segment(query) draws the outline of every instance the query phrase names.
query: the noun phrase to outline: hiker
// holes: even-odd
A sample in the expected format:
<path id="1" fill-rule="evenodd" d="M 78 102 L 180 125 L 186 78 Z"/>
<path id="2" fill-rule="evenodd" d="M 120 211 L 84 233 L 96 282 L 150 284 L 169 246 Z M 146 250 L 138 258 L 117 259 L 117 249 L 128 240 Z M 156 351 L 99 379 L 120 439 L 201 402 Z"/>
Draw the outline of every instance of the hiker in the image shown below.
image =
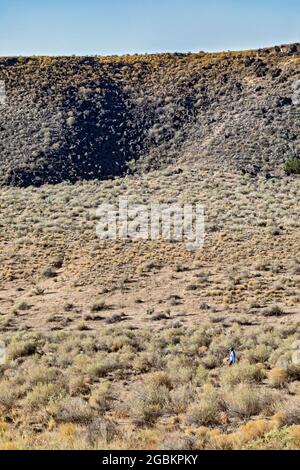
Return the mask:
<path id="1" fill-rule="evenodd" d="M 237 359 L 237 356 L 235 351 L 234 348 L 230 348 L 229 353 L 230 351 L 229 358 L 229 364 L 230 366 L 236 363 Z"/>

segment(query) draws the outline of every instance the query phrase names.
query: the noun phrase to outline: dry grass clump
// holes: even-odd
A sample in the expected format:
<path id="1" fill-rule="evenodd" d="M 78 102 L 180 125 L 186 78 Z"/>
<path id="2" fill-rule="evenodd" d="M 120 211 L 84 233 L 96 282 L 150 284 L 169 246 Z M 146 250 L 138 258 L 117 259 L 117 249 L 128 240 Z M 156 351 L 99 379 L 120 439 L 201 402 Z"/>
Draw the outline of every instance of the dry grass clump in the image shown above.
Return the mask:
<path id="1" fill-rule="evenodd" d="M 38 359 L 35 357 L 30 357 L 24 361 L 20 368 L 19 374 L 22 379 L 28 386 L 33 387 L 39 384 L 48 384 L 53 383 L 59 381 L 61 389 L 65 388 L 64 378 L 61 370 L 56 367 L 49 367 L 47 361 L 42 359 Z"/>
<path id="2" fill-rule="evenodd" d="M 135 357 L 133 361 L 132 366 L 134 370 L 143 373 L 147 372 L 151 369 L 152 361 L 150 353 L 142 352 L 139 355 L 135 356 Z"/>
<path id="3" fill-rule="evenodd" d="M 201 363 L 204 367 L 205 368 L 209 370 L 214 369 L 219 366 L 220 366 L 220 361 L 212 354 L 207 354 L 201 361 Z"/>
<path id="4" fill-rule="evenodd" d="M 268 420 L 264 419 L 258 419 L 256 420 L 250 421 L 244 425 L 239 428 L 239 432 L 243 435 L 243 438 L 244 442 L 247 442 L 262 436 L 267 433 L 271 431 L 275 424 Z"/>
<path id="5" fill-rule="evenodd" d="M 186 384 L 191 382 L 195 372 L 190 360 L 190 359 L 183 355 L 179 356 L 173 357 L 168 360 L 166 365 L 168 372 L 169 376 L 171 379 L 173 384 Z"/>
<path id="6" fill-rule="evenodd" d="M 192 380 L 196 387 L 197 386 L 201 386 L 209 382 L 209 373 L 207 369 L 201 365 L 200 365 L 194 370 Z"/>
<path id="7" fill-rule="evenodd" d="M 61 435 L 62 438 L 65 439 L 69 440 L 73 440 L 78 432 L 78 426 L 73 423 L 64 423 L 60 425 L 58 430 Z"/>
<path id="8" fill-rule="evenodd" d="M 84 394 L 88 392 L 89 390 L 89 383 L 87 376 L 78 372 L 77 373 L 73 372 L 68 377 L 68 391 L 71 397 L 72 396 L 76 396 L 79 394 Z"/>
<path id="9" fill-rule="evenodd" d="M 300 449 L 300 425 L 293 425 L 289 430 L 289 434 L 292 441 L 292 444 L 298 449 Z"/>
<path id="10" fill-rule="evenodd" d="M 281 388 L 282 387 L 286 384 L 289 378 L 289 375 L 287 370 L 278 368 L 274 368 L 268 372 L 268 379 L 271 384 L 272 385 L 277 388 Z"/>
<path id="11" fill-rule="evenodd" d="M 216 450 L 234 450 L 243 448 L 251 442 L 259 438 L 263 437 L 273 429 L 275 425 L 272 422 L 265 419 L 256 419 L 248 422 L 240 427 L 235 431 L 228 434 L 223 434 L 220 429 L 216 429 L 208 432 L 208 448 Z"/>
<path id="12" fill-rule="evenodd" d="M 145 375 L 143 378 L 143 383 L 147 386 L 149 385 L 154 387 L 158 387 L 163 386 L 170 390 L 172 389 L 172 384 L 171 380 L 169 376 L 166 372 L 162 371 L 156 371 L 158 372 L 153 372 Z"/>
<path id="13" fill-rule="evenodd" d="M 252 442 L 259 438 L 264 437 L 273 427 L 272 423 L 264 419 L 256 419 L 252 420 L 238 428 L 237 430 L 229 434 L 227 438 L 230 443 L 232 447 L 231 448 L 235 450 L 239 449 L 243 449 Z"/>

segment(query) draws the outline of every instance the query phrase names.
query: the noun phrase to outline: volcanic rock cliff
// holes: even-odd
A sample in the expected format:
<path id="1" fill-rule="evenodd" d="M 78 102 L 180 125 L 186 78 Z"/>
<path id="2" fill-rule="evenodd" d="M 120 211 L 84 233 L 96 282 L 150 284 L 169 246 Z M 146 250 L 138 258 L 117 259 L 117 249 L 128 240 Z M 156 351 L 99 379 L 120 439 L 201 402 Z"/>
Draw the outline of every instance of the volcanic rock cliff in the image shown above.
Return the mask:
<path id="1" fill-rule="evenodd" d="M 254 175 L 261 173 L 281 173 L 283 162 L 300 154 L 300 43 L 254 51 L 220 53 L 164 54 L 140 56 L 106 57 L 20 57 L 0 58 L 0 80 L 5 82 L 6 100 L 0 106 L 0 185 L 24 186 L 113 177 L 133 171 L 145 171 L 181 161 L 192 156 L 201 163 L 201 158 L 211 158 L 222 167 L 231 166 Z"/>

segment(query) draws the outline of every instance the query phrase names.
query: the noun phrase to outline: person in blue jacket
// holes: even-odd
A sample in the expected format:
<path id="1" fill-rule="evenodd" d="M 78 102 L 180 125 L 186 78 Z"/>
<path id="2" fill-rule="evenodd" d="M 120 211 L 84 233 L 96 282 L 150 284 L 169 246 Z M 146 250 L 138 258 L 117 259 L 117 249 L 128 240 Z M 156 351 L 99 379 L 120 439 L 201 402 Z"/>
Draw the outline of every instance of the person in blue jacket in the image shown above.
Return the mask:
<path id="1" fill-rule="evenodd" d="M 237 361 L 237 356 L 235 351 L 234 348 L 230 348 L 229 353 L 229 364 L 230 366 L 236 363 Z"/>

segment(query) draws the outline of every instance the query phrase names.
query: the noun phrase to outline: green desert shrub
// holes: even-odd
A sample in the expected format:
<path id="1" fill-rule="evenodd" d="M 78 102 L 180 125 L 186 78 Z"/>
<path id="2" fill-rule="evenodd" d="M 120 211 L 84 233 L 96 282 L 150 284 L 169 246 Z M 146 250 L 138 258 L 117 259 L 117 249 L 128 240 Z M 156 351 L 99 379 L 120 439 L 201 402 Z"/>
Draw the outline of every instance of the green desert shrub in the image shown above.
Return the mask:
<path id="1" fill-rule="evenodd" d="M 299 157 L 295 157 L 286 161 L 285 165 L 284 166 L 285 173 L 288 175 L 299 175 L 300 173 L 300 159 Z"/>

